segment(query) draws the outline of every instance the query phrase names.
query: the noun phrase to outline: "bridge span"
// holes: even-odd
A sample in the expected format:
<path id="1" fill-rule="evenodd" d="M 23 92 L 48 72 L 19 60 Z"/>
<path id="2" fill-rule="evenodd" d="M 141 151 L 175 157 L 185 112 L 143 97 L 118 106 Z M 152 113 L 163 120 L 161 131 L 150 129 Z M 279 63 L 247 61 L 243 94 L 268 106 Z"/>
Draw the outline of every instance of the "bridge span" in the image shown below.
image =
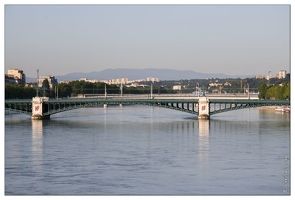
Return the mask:
<path id="1" fill-rule="evenodd" d="M 65 111 L 87 107 L 93 107 L 97 106 L 106 107 L 109 105 L 145 105 L 172 109 L 197 115 L 199 119 L 209 119 L 211 115 L 223 112 L 253 107 L 270 106 L 290 106 L 290 100 L 263 100 L 244 98 L 225 98 L 221 99 L 208 97 L 180 98 L 166 96 L 166 98 L 159 98 L 155 96 L 152 98 L 128 98 L 124 97 L 92 98 L 76 98 L 54 99 L 50 99 L 47 97 L 35 97 L 31 99 L 21 99 L 13 100 L 15 99 L 5 100 L 5 108 L 6 110 L 30 115 L 32 119 L 49 119 L 51 115 Z"/>

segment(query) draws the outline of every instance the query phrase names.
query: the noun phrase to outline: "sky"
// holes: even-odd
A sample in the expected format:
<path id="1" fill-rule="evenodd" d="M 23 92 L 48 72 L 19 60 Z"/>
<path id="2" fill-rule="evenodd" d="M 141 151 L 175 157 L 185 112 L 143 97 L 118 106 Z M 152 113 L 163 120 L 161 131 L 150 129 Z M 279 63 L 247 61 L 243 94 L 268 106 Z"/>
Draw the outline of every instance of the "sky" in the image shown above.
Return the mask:
<path id="1" fill-rule="evenodd" d="M 231 75 L 267 75 L 269 70 L 273 76 L 280 70 L 290 71 L 290 51 L 291 47 L 290 34 L 290 5 L 286 4 L 262 5 L 253 4 L 233 5 L 212 5 L 190 4 L 174 5 L 170 4 L 160 5 L 82 5 L 31 5 L 6 4 L 4 8 L 4 58 L 5 74 L 9 68 L 22 69 L 27 77 L 36 77 L 38 68 L 40 75 L 56 76 L 76 72 L 86 72 L 99 71 L 112 68 L 133 68 L 137 69 L 151 68 L 192 70 L 203 73 L 221 73 Z"/>

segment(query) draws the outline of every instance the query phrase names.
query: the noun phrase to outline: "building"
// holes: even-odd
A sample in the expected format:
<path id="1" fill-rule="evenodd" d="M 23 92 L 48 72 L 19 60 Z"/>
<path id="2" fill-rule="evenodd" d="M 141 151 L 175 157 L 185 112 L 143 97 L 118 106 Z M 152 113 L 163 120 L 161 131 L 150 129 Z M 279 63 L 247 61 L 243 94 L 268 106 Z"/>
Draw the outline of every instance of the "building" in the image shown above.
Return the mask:
<path id="1" fill-rule="evenodd" d="M 211 83 L 210 82 L 209 87 L 218 87 L 223 85 L 220 83 Z"/>
<path id="2" fill-rule="evenodd" d="M 264 79 L 269 80 L 273 78 L 283 79 L 286 78 L 287 72 L 286 74 L 286 70 L 280 70 L 279 73 L 273 76 L 272 76 L 269 74 L 265 76 L 261 75 L 256 75 L 256 79 L 261 79 L 266 78 Z M 269 72 L 270 74 L 270 71 Z"/>
<path id="3" fill-rule="evenodd" d="M 145 82 L 147 80 L 143 79 L 139 79 L 135 80 L 129 81 L 129 83 L 134 83 Z"/>
<path id="4" fill-rule="evenodd" d="M 225 81 L 224 86 L 230 86 L 230 88 L 232 84 L 228 82 L 226 82 Z"/>
<path id="5" fill-rule="evenodd" d="M 286 70 L 280 70 L 278 76 L 279 79 L 283 79 L 286 78 Z"/>
<path id="6" fill-rule="evenodd" d="M 86 78 L 80 78 L 79 81 L 83 81 L 93 83 L 101 82 L 102 81 L 96 80 L 89 80 Z"/>
<path id="7" fill-rule="evenodd" d="M 117 79 L 113 79 L 111 80 L 111 84 L 127 84 L 128 82 L 128 78 L 119 78 Z"/>
<path id="8" fill-rule="evenodd" d="M 18 84 L 25 85 L 26 83 L 26 77 L 24 73 L 23 74 L 23 70 L 15 69 L 8 69 L 8 73 L 6 74 L 5 75 L 5 84 Z"/>
<path id="9" fill-rule="evenodd" d="M 173 90 L 181 90 L 182 88 L 182 86 L 180 85 L 174 85 L 173 88 Z"/>
<path id="10" fill-rule="evenodd" d="M 256 79 L 264 79 L 265 77 L 266 76 L 260 75 L 256 75 Z"/>
<path id="11" fill-rule="evenodd" d="M 149 77 L 148 76 L 147 81 L 155 82 L 159 82 L 159 78 L 155 77 Z"/>
<path id="12" fill-rule="evenodd" d="M 47 79 L 49 83 L 50 89 L 53 89 L 54 87 L 54 86 L 58 85 L 57 79 L 53 76 L 47 75 L 43 76 L 39 76 L 38 79 L 38 87 L 42 87 L 43 86 L 43 82 L 46 78 Z"/>

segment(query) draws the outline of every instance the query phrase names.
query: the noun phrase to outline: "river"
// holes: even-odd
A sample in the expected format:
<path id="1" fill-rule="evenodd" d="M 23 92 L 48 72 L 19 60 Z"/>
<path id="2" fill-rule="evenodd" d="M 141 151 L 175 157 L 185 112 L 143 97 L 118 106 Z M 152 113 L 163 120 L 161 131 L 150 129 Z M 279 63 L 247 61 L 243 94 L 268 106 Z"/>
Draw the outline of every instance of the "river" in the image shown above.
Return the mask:
<path id="1" fill-rule="evenodd" d="M 52 115 L 50 120 L 31 120 L 30 116 L 19 114 L 10 114 L 5 116 L 5 195 L 290 195 L 290 114 L 276 112 L 272 109 L 256 108 L 251 108 L 212 115 L 210 120 L 199 120 L 194 115 L 164 108 L 144 106 L 110 106 L 106 108 L 99 107 L 89 108 L 83 108 Z"/>

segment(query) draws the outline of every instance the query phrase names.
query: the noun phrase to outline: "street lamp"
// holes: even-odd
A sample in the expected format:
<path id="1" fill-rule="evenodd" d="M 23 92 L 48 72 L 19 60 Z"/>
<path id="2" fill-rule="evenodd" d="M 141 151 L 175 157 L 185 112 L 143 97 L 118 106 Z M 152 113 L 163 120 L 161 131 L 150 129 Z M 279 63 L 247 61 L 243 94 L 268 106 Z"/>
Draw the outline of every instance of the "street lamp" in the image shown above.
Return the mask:
<path id="1" fill-rule="evenodd" d="M 39 89 L 39 69 L 37 69 L 37 83 L 36 94 L 37 92 L 36 97 L 38 97 Z"/>
<path id="2" fill-rule="evenodd" d="M 268 86 L 270 83 L 270 75 L 271 71 L 268 71 Z"/>
<path id="3" fill-rule="evenodd" d="M 249 83 L 246 82 L 248 90 L 247 88 L 248 98 L 249 100 L 250 98 L 250 94 L 249 87 Z M 244 97 L 246 94 L 246 85 L 244 85 Z"/>
<path id="4" fill-rule="evenodd" d="M 249 87 L 249 83 L 247 83 L 248 89 L 248 99 L 250 99 L 250 94 Z"/>
<path id="5" fill-rule="evenodd" d="M 196 91 L 198 94 L 198 98 L 199 96 L 199 83 L 197 81 L 197 86 Z"/>
<path id="6" fill-rule="evenodd" d="M 153 98 L 153 84 L 151 82 L 151 89 L 150 94 L 152 100 Z"/>

